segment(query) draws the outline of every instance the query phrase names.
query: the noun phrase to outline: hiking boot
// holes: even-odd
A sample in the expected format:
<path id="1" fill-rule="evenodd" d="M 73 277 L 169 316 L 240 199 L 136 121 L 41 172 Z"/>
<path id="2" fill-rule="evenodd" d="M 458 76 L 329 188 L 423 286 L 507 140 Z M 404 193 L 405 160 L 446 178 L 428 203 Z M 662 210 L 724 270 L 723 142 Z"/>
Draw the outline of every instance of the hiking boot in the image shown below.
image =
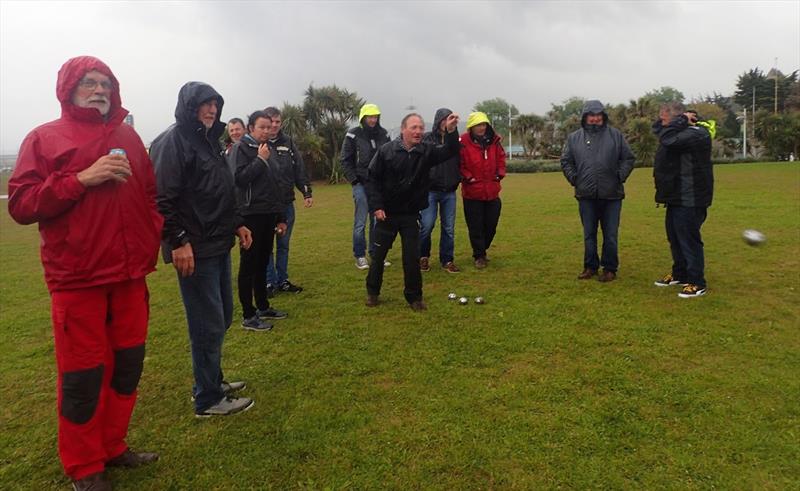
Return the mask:
<path id="1" fill-rule="evenodd" d="M 590 279 L 596 275 L 597 275 L 597 270 L 586 268 L 577 277 L 577 279 L 582 280 Z"/>
<path id="2" fill-rule="evenodd" d="M 598 281 L 601 282 L 610 282 L 616 279 L 616 273 L 613 271 L 603 270 L 603 273 L 599 276 Z"/>
<path id="3" fill-rule="evenodd" d="M 257 316 L 262 319 L 284 319 L 288 317 L 288 313 L 271 308 L 269 308 L 262 310 L 257 310 Z"/>
<path id="4" fill-rule="evenodd" d="M 431 270 L 428 257 L 421 257 L 419 261 L 420 271 L 425 272 L 427 272 Z"/>
<path id="5" fill-rule="evenodd" d="M 690 284 L 686 284 L 678 295 L 681 298 L 690 298 L 699 297 L 705 295 L 708 290 L 704 287 L 699 287 L 698 285 Z"/>
<path id="6" fill-rule="evenodd" d="M 365 305 L 369 307 L 375 307 L 379 304 L 379 300 L 377 295 L 368 295 L 366 300 Z"/>
<path id="7" fill-rule="evenodd" d="M 277 288 L 271 284 L 269 282 L 266 286 L 267 299 L 268 298 L 274 298 L 277 293 Z"/>
<path id="8" fill-rule="evenodd" d="M 358 257 L 355 262 L 356 268 L 360 270 L 364 270 L 369 268 L 369 264 L 366 258 L 367 257 Z"/>
<path id="9" fill-rule="evenodd" d="M 195 413 L 196 418 L 201 418 L 213 416 L 224 416 L 246 411 L 254 405 L 254 401 L 252 399 L 241 397 L 231 397 L 227 396 L 222 398 L 219 402 L 203 411 Z"/>
<path id="10" fill-rule="evenodd" d="M 482 256 L 475 259 L 475 267 L 478 269 L 482 269 L 486 268 L 487 264 L 487 260 L 485 256 Z"/>
<path id="11" fill-rule="evenodd" d="M 99 472 L 85 477 L 81 479 L 72 481 L 73 490 L 78 491 L 111 491 L 112 488 L 110 482 L 105 477 L 103 472 Z"/>
<path id="12" fill-rule="evenodd" d="M 412 310 L 417 311 L 422 311 L 427 310 L 427 307 L 425 303 L 421 300 L 417 300 L 415 301 L 410 303 L 409 305 Z"/>
<path id="13" fill-rule="evenodd" d="M 686 285 L 681 281 L 677 280 L 673 278 L 672 274 L 666 274 L 664 277 L 654 282 L 654 286 L 662 287 L 678 285 Z"/>
<path id="14" fill-rule="evenodd" d="M 127 449 L 120 455 L 109 460 L 105 464 L 106 467 L 118 467 L 133 468 L 156 461 L 159 457 L 158 453 L 142 452 L 134 452 L 129 449 Z"/>
<path id="15" fill-rule="evenodd" d="M 223 393 L 226 395 L 242 390 L 247 387 L 245 381 L 238 381 L 230 382 L 222 381 L 221 386 Z"/>
<path id="16" fill-rule="evenodd" d="M 295 285 L 286 280 L 278 286 L 278 291 L 286 293 L 299 293 L 303 291 L 302 287 Z"/>
<path id="17" fill-rule="evenodd" d="M 455 263 L 451 261 L 446 263 L 441 267 L 447 272 L 450 273 L 459 273 L 461 270 L 454 264 Z"/>
<path id="18" fill-rule="evenodd" d="M 249 318 L 247 318 L 242 321 L 242 325 L 246 330 L 262 332 L 269 331 L 274 327 L 271 323 L 261 320 L 258 314 L 257 314 Z"/>

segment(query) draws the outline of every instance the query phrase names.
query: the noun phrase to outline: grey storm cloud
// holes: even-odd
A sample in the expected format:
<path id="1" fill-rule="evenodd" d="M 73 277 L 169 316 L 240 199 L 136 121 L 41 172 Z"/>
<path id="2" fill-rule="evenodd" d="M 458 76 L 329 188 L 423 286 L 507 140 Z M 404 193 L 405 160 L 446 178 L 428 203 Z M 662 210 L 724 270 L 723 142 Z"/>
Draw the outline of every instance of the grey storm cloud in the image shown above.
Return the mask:
<path id="1" fill-rule="evenodd" d="M 624 103 L 660 86 L 672 86 L 691 98 L 713 93 L 732 94 L 738 75 L 756 66 L 768 70 L 777 56 L 779 69 L 788 74 L 800 67 L 800 1 L 685 2 L 667 1 L 594 1 L 564 2 L 549 1 L 257 2 L 24 2 L 0 0 L 0 154 L 15 153 L 28 130 L 58 116 L 60 110 L 54 94 L 57 69 L 70 57 L 89 53 L 106 61 L 120 80 L 123 103 L 135 116 L 137 131 L 147 143 L 172 122 L 177 93 L 182 84 L 192 79 L 210 83 L 226 98 L 222 118 L 243 117 L 255 109 L 287 102 L 300 104 L 306 87 L 336 84 L 380 105 L 386 127 L 396 126 L 412 104 L 427 120 L 442 105 L 466 115 L 478 101 L 501 96 L 525 112 L 545 113 L 552 105 L 573 96 L 597 98 L 610 103 Z"/>

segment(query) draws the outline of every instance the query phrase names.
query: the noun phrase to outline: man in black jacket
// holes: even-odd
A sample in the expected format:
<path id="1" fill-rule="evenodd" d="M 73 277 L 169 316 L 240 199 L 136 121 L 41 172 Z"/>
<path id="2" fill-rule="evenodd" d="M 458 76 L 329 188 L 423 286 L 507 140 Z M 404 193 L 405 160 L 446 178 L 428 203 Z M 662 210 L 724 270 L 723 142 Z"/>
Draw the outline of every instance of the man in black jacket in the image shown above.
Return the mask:
<path id="1" fill-rule="evenodd" d="M 345 177 L 352 187 L 352 194 L 355 207 L 353 233 L 353 251 L 356 267 L 362 270 L 370 268 L 366 258 L 367 244 L 365 237 L 365 230 L 369 221 L 369 253 L 371 257 L 374 251 L 371 244 L 375 221 L 370 217 L 365 188 L 366 181 L 368 176 L 368 166 L 378 149 L 390 140 L 388 133 L 380 124 L 380 110 L 376 104 L 364 104 L 360 110 L 359 117 L 359 126 L 352 128 L 347 132 L 342 145 L 341 156 L 341 165 Z"/>
<path id="2" fill-rule="evenodd" d="M 584 105 L 581 122 L 582 128 L 569 135 L 561 159 L 561 165 L 565 177 L 574 188 L 583 227 L 584 247 L 583 271 L 578 275 L 578 279 L 589 279 L 597 275 L 599 266 L 604 267 L 598 281 L 607 282 L 615 280 L 619 264 L 618 253 L 618 233 L 624 189 L 624 183 L 632 171 L 635 159 L 624 137 L 619 130 L 608 125 L 608 117 L 600 100 L 590 100 Z M 597 231 L 599 221 L 603 235 L 602 258 L 597 255 Z"/>
<path id="3" fill-rule="evenodd" d="M 413 113 L 404 117 L 401 124 L 401 137 L 382 146 L 375 155 L 369 166 L 369 172 L 366 185 L 369 209 L 377 221 L 372 239 L 374 250 L 366 283 L 368 296 L 366 306 L 377 306 L 384 272 L 384 260 L 397 234 L 401 236 L 404 277 L 404 296 L 414 311 L 426 310 L 422 297 L 422 279 L 419 266 L 419 212 L 428 206 L 429 173 L 431 168 L 459 154 L 460 146 L 456 129 L 459 118 L 457 114 L 451 114 L 446 118 L 444 143 L 440 145 L 422 141 L 424 130 L 424 123 L 420 115 Z"/>
<path id="4" fill-rule="evenodd" d="M 280 199 L 285 205 L 284 214 L 286 218 L 286 232 L 276 236 L 275 254 L 268 257 L 267 268 L 267 285 L 270 296 L 277 292 L 294 293 L 301 293 L 303 288 L 290 282 L 288 276 L 288 267 L 289 245 L 295 220 L 295 188 L 303 194 L 304 207 L 309 208 L 313 205 L 312 190 L 303 160 L 301 155 L 291 138 L 282 132 L 282 116 L 280 110 L 274 107 L 268 107 L 263 111 L 272 121 L 271 133 L 268 143 L 270 150 L 270 161 L 275 170 L 275 177 L 279 185 Z"/>
<path id="5" fill-rule="evenodd" d="M 713 169 L 711 161 L 711 137 L 707 128 L 697 124 L 697 115 L 686 111 L 681 103 L 673 102 L 661 106 L 660 119 L 653 124 L 653 129 L 659 140 L 659 146 L 656 153 L 653 171 L 656 189 L 655 202 L 666 205 L 665 226 L 673 260 L 672 272 L 655 282 L 656 286 L 684 285 L 678 296 L 682 298 L 692 298 L 705 295 L 707 288 L 704 272 L 704 250 L 700 230 L 707 216 L 707 209 L 711 204 L 713 196 Z"/>
<path id="6" fill-rule="evenodd" d="M 423 210 L 421 214 L 420 247 L 420 271 L 430 271 L 431 234 L 435 226 L 437 212 L 441 213 L 441 230 L 439 248 L 439 258 L 442 269 L 453 274 L 461 271 L 454 263 L 454 246 L 456 203 L 456 191 L 461 180 L 460 167 L 460 156 L 456 155 L 446 161 L 432 168 L 430 172 L 430 190 L 428 196 L 428 207 Z M 434 118 L 433 131 L 425 134 L 422 141 L 440 145 L 444 143 L 446 132 L 445 126 L 446 118 L 453 112 L 445 107 L 437 110 Z"/>
<path id="7" fill-rule="evenodd" d="M 199 82 L 188 82 L 180 90 L 175 115 L 177 121 L 155 139 L 151 146 L 151 157 L 154 164 L 158 191 L 157 205 L 165 220 L 162 236 L 162 253 L 166 263 L 172 262 L 177 272 L 188 323 L 195 383 L 194 390 L 195 412 L 197 417 L 233 414 L 250 408 L 254 404 L 250 398 L 230 397 L 229 393 L 244 388 L 244 382 L 224 382 L 221 368 L 222 345 L 226 331 L 232 322 L 233 306 L 230 251 L 237 235 L 243 248 L 250 248 L 251 234 L 237 211 L 233 176 L 228 167 L 219 139 L 226 125 L 219 120 L 224 100 L 210 85 Z"/>

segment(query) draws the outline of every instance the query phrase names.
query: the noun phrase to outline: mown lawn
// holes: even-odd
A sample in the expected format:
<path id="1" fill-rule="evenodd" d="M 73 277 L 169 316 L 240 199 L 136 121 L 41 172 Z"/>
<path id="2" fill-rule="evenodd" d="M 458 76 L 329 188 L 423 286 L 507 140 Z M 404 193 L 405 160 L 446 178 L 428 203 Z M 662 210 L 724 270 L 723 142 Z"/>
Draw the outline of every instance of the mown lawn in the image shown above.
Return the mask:
<path id="1" fill-rule="evenodd" d="M 190 401 L 191 371 L 184 315 L 173 270 L 163 265 L 151 276 L 152 316 L 146 364 L 129 439 L 131 446 L 161 452 L 161 461 L 147 468 L 110 473 L 117 489 L 588 489 L 800 489 L 800 164 L 743 164 L 718 166 L 715 201 L 703 230 L 710 293 L 701 299 L 678 299 L 676 289 L 657 289 L 651 282 L 670 270 L 669 250 L 663 232 L 663 208 L 654 207 L 651 169 L 636 169 L 628 183 L 620 233 L 621 268 L 618 281 L 608 284 L 575 280 L 582 267 L 582 240 L 576 204 L 561 174 L 510 175 L 504 182 L 503 212 L 489 268 L 479 272 L 472 267 L 463 215 L 458 211 L 456 257 L 465 272 L 452 276 L 436 268 L 424 276 L 427 313 L 412 313 L 403 302 L 399 243 L 391 253 L 380 308 L 363 307 L 365 273 L 354 268 L 351 251 L 352 203 L 348 186 L 317 186 L 313 209 L 299 209 L 290 262 L 291 279 L 307 289 L 298 295 L 276 297 L 272 304 L 291 313 L 270 333 L 247 333 L 235 323 L 226 339 L 224 365 L 228 380 L 245 379 L 256 404 L 249 412 L 230 418 L 195 420 Z M 17 226 L 0 211 L 0 339 L 5 353 L 0 359 L 0 489 L 67 488 L 56 453 L 55 369 L 47 294 L 38 257 L 37 228 Z M 744 228 L 759 228 L 769 239 L 764 247 L 747 247 L 739 236 Z M 487 304 L 460 306 L 447 300 L 447 292 L 486 297 Z"/>

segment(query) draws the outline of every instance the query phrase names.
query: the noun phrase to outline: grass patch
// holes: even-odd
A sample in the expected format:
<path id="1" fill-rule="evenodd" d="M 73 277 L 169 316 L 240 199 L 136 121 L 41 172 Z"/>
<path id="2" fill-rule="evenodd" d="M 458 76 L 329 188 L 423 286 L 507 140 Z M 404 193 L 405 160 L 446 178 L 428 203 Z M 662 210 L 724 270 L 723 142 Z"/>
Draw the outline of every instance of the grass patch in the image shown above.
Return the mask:
<path id="1" fill-rule="evenodd" d="M 380 308 L 363 307 L 365 273 L 354 268 L 351 249 L 352 202 L 348 186 L 317 186 L 313 209 L 298 208 L 290 261 L 290 278 L 307 289 L 299 295 L 278 295 L 272 305 L 291 314 L 270 333 L 244 332 L 235 322 L 225 342 L 224 368 L 229 379 L 245 379 L 256 406 L 247 413 L 231 418 L 195 421 L 189 397 L 192 378 L 185 320 L 174 271 L 162 264 L 150 278 L 152 312 L 147 357 L 129 440 L 133 447 L 161 452 L 159 463 L 142 469 L 110 473 L 116 489 L 539 489 L 543 488 L 794 489 L 800 488 L 800 338 L 798 334 L 800 265 L 800 164 L 734 164 L 716 168 L 716 196 L 703 231 L 710 294 L 700 299 L 678 300 L 677 290 L 652 287 L 652 281 L 669 270 L 671 260 L 663 229 L 663 208 L 654 208 L 651 170 L 636 168 L 629 181 L 622 213 L 619 280 L 609 284 L 574 280 L 582 268 L 582 240 L 577 205 L 561 174 L 509 175 L 503 182 L 503 210 L 489 268 L 480 272 L 471 265 L 467 235 L 459 203 L 455 260 L 465 271 L 455 276 L 436 268 L 423 275 L 428 312 L 413 314 L 403 300 L 399 242 L 391 253 Z M 56 453 L 55 369 L 47 295 L 38 254 L 39 238 L 35 227 L 19 227 L 0 211 L 0 340 L 7 351 L 0 359 L 0 488 L 44 489 L 67 486 Z M 760 229 L 769 238 L 764 248 L 747 247 L 739 236 L 744 228 Z M 448 292 L 485 297 L 487 304 L 462 307 L 446 299 Z"/>

